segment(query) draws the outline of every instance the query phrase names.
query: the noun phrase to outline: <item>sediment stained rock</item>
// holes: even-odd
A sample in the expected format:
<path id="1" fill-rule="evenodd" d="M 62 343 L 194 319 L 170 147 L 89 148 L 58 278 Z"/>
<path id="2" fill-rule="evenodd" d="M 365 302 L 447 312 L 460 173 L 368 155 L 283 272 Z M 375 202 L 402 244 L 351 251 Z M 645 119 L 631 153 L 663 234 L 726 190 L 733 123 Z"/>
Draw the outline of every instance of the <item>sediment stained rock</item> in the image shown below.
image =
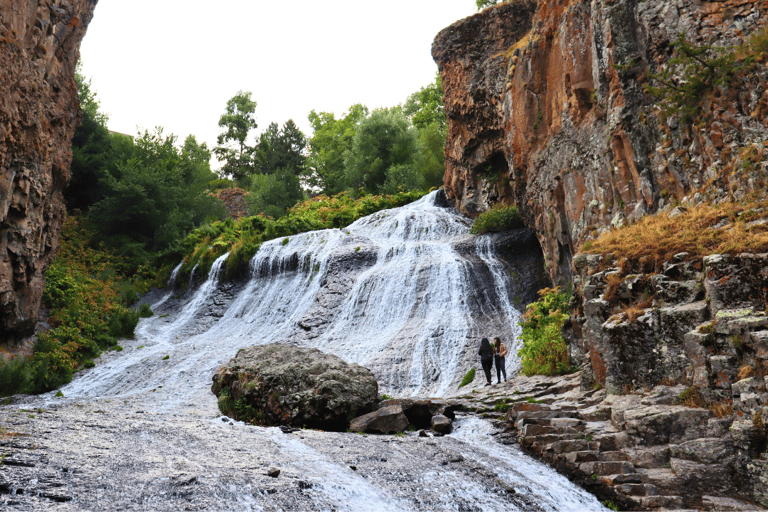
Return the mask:
<path id="1" fill-rule="evenodd" d="M 662 124 L 654 99 L 644 91 L 651 74 L 666 68 L 672 55 L 671 44 L 681 32 L 693 43 L 727 47 L 743 43 L 748 35 L 762 28 L 768 15 L 768 4 L 765 0 L 709 2 L 693 0 L 650 2 L 596 0 L 591 2 L 542 0 L 510 2 L 489 8 L 442 31 L 436 38 L 432 50 L 443 80 L 448 127 L 445 191 L 463 212 L 474 216 L 496 202 L 515 203 L 520 208 L 527 226 L 534 230 L 541 244 L 553 279 L 562 284 L 571 278 L 571 257 L 582 243 L 614 225 L 657 211 L 672 199 L 681 199 L 711 182 L 716 192 L 731 193 L 736 200 L 751 191 L 764 190 L 767 167 L 762 141 L 767 139 L 768 72 L 763 64 L 740 74 L 729 87 L 716 88 L 704 107 L 707 115 L 694 127 L 671 118 Z M 733 172 L 740 161 L 748 162 L 749 172 Z"/>
<path id="2" fill-rule="evenodd" d="M 68 180 L 71 157 L 70 142 L 80 118 L 79 103 L 74 73 L 79 54 L 79 45 L 91 20 L 97 0 L 50 0 L 38 2 L 15 0 L 0 0 L 0 98 L 0 342 L 12 342 L 32 333 L 38 314 L 44 283 L 44 274 L 53 258 L 64 213 L 62 191 Z"/>

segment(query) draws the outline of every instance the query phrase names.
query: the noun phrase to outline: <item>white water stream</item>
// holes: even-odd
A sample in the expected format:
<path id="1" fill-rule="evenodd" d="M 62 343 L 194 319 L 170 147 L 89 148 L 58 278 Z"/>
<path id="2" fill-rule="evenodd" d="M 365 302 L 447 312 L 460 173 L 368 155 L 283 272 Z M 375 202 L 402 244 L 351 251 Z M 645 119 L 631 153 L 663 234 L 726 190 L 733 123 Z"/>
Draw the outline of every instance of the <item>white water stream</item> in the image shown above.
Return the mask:
<path id="1" fill-rule="evenodd" d="M 468 368 L 476 365 L 478 338 L 500 335 L 510 347 L 508 373 L 515 372 L 519 313 L 513 306 L 513 283 L 505 264 L 494 255 L 490 237 L 469 236 L 470 221 L 453 210 L 434 206 L 434 192 L 409 206 L 375 213 L 345 228 L 306 233 L 265 243 L 250 262 L 250 280 L 237 286 L 219 284 L 219 276 L 227 254 L 216 260 L 205 283 L 182 298 L 173 298 L 173 287 L 152 306 L 156 316 L 140 321 L 135 340 L 122 342 L 125 350 L 108 354 L 104 361 L 62 389 L 68 402 L 141 404 L 142 410 L 165 424 L 154 436 L 139 432 L 145 449 L 168 442 L 166 429 L 176 424 L 179 445 L 161 457 L 173 461 L 173 450 L 184 452 L 184 459 L 203 469 L 210 461 L 197 452 L 205 439 L 222 437 L 222 446 L 253 445 L 253 458 L 268 450 L 288 474 L 299 474 L 311 485 L 302 491 L 314 510 L 604 510 L 594 498 L 520 451 L 493 442 L 488 423 L 478 419 L 461 419 L 454 434 L 428 446 L 417 438 L 387 441 L 347 434 L 313 433 L 300 437 L 283 435 L 279 430 L 208 421 L 218 414 L 210 388 L 212 373 L 243 347 L 273 342 L 289 342 L 318 348 L 369 368 L 376 374 L 382 392 L 398 396 L 442 396 L 453 390 Z M 221 510 L 292 510 L 284 501 L 274 501 L 251 480 L 234 487 L 223 482 L 239 477 L 229 475 L 213 484 L 223 501 Z M 462 470 L 442 466 L 433 450 L 449 450 L 496 473 L 497 479 L 518 492 L 513 500 Z M 365 476 L 350 469 L 350 459 L 363 468 L 368 456 L 381 448 L 387 451 Z M 335 442 L 346 446 L 342 456 L 329 448 Z M 239 454 L 229 457 L 234 469 Z M 395 478 L 400 470 L 407 478 Z"/>

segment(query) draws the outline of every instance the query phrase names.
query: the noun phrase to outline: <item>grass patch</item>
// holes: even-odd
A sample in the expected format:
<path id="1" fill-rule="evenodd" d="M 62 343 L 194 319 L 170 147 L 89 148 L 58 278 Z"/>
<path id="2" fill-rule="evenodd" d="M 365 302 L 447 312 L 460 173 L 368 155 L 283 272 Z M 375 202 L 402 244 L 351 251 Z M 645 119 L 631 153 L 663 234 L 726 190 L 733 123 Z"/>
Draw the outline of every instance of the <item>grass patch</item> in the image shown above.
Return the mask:
<path id="1" fill-rule="evenodd" d="M 458 389 L 459 389 L 469 384 L 474 380 L 476 373 L 476 372 L 475 368 L 471 368 L 465 375 L 462 380 L 458 387 Z"/>
<path id="2" fill-rule="evenodd" d="M 517 208 L 512 205 L 496 204 L 489 210 L 479 215 L 474 221 L 470 233 L 475 234 L 480 234 L 492 232 L 500 232 L 523 227 L 524 225 L 520 214 Z"/>
<path id="3" fill-rule="evenodd" d="M 768 227 L 764 225 L 749 225 L 755 220 L 768 218 L 768 199 L 749 203 L 728 202 L 717 205 L 702 205 L 690 207 L 687 211 L 673 218 L 664 212 L 643 217 L 633 224 L 604 233 L 588 247 L 582 246 L 581 251 L 588 254 L 621 254 L 639 272 L 654 272 L 659 270 L 663 262 L 671 261 L 676 253 L 688 252 L 691 259 L 714 254 L 762 253 L 768 251 Z"/>

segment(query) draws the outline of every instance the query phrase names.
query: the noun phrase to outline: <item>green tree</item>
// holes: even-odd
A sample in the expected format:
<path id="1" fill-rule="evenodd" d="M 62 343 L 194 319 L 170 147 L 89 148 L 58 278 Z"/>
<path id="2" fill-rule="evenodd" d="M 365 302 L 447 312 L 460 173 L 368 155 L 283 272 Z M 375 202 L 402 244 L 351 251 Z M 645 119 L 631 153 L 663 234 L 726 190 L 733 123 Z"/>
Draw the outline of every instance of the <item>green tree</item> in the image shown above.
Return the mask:
<path id="1" fill-rule="evenodd" d="M 304 198 L 298 175 L 290 167 L 281 167 L 271 174 L 258 174 L 253 176 L 252 181 L 250 201 L 249 205 L 252 215 L 263 214 L 270 217 L 277 218 L 284 216 L 287 209 L 293 206 Z"/>
<path id="2" fill-rule="evenodd" d="M 100 182 L 101 174 L 116 165 L 117 159 L 113 146 L 113 138 L 106 126 L 107 116 L 100 111 L 100 104 L 88 78 L 82 74 L 79 61 L 75 75 L 83 118 L 75 131 L 72 142 L 72 162 L 70 168 L 70 182 L 63 192 L 67 207 L 71 211 L 77 209 L 86 211 L 96 202 L 102 198 L 105 192 Z"/>
<path id="3" fill-rule="evenodd" d="M 254 154 L 255 169 L 261 174 L 273 174 L 280 168 L 289 168 L 298 176 L 304 171 L 306 157 L 303 153 L 307 143 L 306 138 L 292 120 L 288 120 L 280 130 L 276 123 L 270 123 L 267 129 L 260 136 Z"/>
<path id="4" fill-rule="evenodd" d="M 309 141 L 309 154 L 307 158 L 305 174 L 307 185 L 313 188 L 320 189 L 324 194 L 333 195 L 346 189 L 344 166 L 344 153 L 350 148 L 355 135 L 358 124 L 369 115 L 369 109 L 361 104 L 355 104 L 350 107 L 347 113 L 336 119 L 333 113 L 311 111 L 308 118 L 313 130 L 313 134 Z"/>
<path id="5" fill-rule="evenodd" d="M 95 241 L 101 241 L 112 247 L 117 248 L 129 258 L 133 267 L 140 265 L 157 252 L 169 248 L 189 231 L 209 218 L 224 218 L 224 211 L 222 203 L 208 194 L 207 185 L 216 175 L 210 171 L 209 159 L 210 153 L 205 145 L 198 145 L 193 136 L 187 138 L 182 149 L 176 147 L 176 137 L 172 135 L 165 136 L 161 127 L 152 132 L 145 131 L 135 140 L 133 152 L 130 157 L 118 163 L 113 171 L 104 173 L 100 180 L 105 190 L 104 197 L 92 206 L 90 217 L 99 231 Z"/>
<path id="6" fill-rule="evenodd" d="M 442 81 L 438 73 L 434 83 L 422 88 L 407 99 L 403 107 L 404 114 L 409 117 L 417 133 L 417 142 L 416 167 L 422 176 L 424 187 L 429 188 L 442 186 L 445 163 L 445 144 L 447 129 L 447 123 L 443 101 Z"/>
<path id="7" fill-rule="evenodd" d="M 393 110 L 382 109 L 375 111 L 358 125 L 351 147 L 344 154 L 346 184 L 354 191 L 362 189 L 367 193 L 382 193 L 397 185 L 396 181 L 406 179 L 407 183 L 403 184 L 406 189 L 420 188 L 411 176 L 415 171 L 416 136 L 408 121 L 399 109 Z"/>
<path id="8" fill-rule="evenodd" d="M 431 125 L 436 125 L 444 129 L 446 126 L 446 117 L 444 109 L 442 83 L 439 73 L 435 77 L 435 82 L 410 95 L 403 106 L 403 113 L 408 116 L 414 126 L 418 129 L 423 129 Z"/>
<path id="9" fill-rule="evenodd" d="M 221 170 L 223 174 L 230 176 L 236 180 L 240 180 L 253 173 L 253 165 L 252 158 L 253 148 L 247 145 L 246 141 L 251 130 L 257 129 L 257 124 L 254 116 L 257 103 L 251 99 L 251 91 L 240 91 L 228 101 L 225 113 L 221 116 L 218 125 L 224 129 L 217 138 L 218 147 L 214 148 L 214 152 L 219 160 L 224 162 Z"/>

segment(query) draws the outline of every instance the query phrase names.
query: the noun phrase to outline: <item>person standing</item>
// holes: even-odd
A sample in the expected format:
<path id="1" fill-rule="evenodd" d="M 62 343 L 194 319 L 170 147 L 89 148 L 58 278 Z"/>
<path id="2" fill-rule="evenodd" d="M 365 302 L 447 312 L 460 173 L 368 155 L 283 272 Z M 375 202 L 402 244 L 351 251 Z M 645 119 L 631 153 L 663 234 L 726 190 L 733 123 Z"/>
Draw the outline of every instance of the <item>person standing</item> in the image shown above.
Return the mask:
<path id="1" fill-rule="evenodd" d="M 480 356 L 483 369 L 487 382 L 486 386 L 490 386 L 492 383 L 491 370 L 493 362 L 494 351 L 488 339 L 486 338 L 482 338 L 478 354 Z"/>
<path id="2" fill-rule="evenodd" d="M 506 347 L 501 341 L 499 337 L 494 337 L 494 357 L 497 374 L 497 383 L 501 383 L 501 375 L 503 374 L 505 383 L 507 379 L 505 367 L 505 357 L 508 352 Z"/>

